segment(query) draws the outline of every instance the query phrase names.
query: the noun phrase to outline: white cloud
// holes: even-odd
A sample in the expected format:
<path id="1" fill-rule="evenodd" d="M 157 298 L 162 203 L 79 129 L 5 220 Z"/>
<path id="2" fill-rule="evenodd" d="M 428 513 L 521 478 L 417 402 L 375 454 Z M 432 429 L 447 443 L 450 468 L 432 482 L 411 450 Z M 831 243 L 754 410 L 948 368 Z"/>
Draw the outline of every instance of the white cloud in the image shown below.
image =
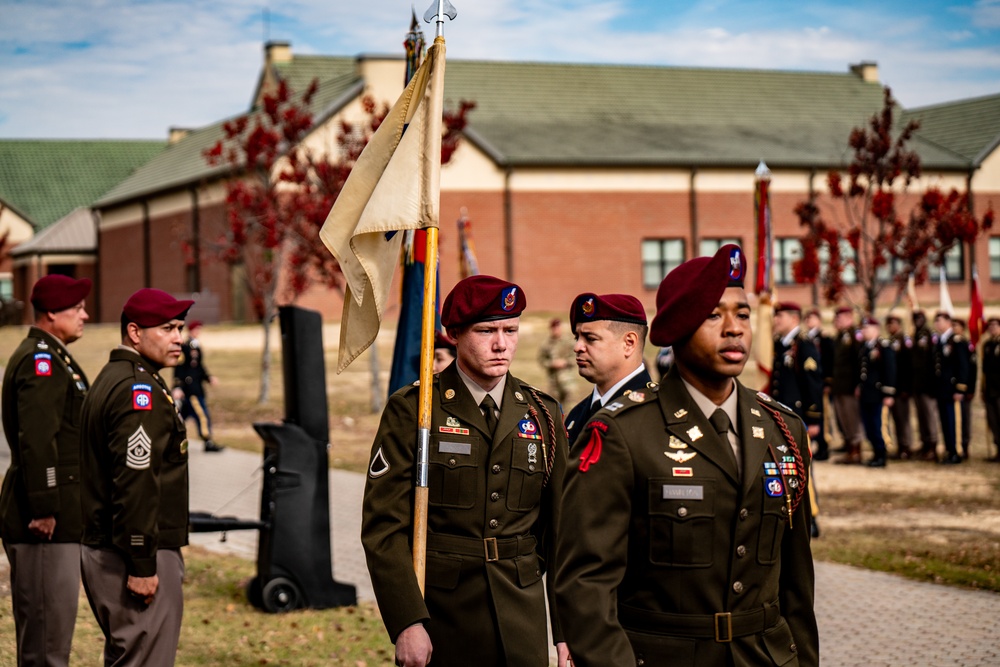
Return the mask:
<path id="1" fill-rule="evenodd" d="M 645 22 L 634 20 L 640 0 L 453 0 L 460 17 L 444 27 L 451 58 L 624 63 L 840 71 L 861 60 L 877 60 L 882 77 L 906 105 L 919 105 L 1000 91 L 1000 41 L 987 31 L 1000 27 L 1000 0 L 982 1 L 966 6 L 964 18 L 950 8 L 935 8 L 922 15 L 919 6 L 903 17 L 899 10 L 866 3 L 851 5 L 840 2 L 797 4 L 711 0 L 689 3 L 657 3 L 647 10 Z M 241 112 L 247 104 L 262 63 L 262 4 L 235 0 L 150 0 L 140 3 L 123 0 L 0 1 L 0 136 L 73 137 L 164 137 L 169 125 L 198 126 Z M 345 3 L 326 0 L 265 0 L 272 14 L 268 37 L 291 41 L 294 52 L 330 54 L 402 53 L 401 43 L 409 22 L 410 3 L 399 0 L 372 0 Z M 433 39 L 434 27 L 420 22 L 426 38 Z M 427 7 L 416 5 L 418 18 Z"/>

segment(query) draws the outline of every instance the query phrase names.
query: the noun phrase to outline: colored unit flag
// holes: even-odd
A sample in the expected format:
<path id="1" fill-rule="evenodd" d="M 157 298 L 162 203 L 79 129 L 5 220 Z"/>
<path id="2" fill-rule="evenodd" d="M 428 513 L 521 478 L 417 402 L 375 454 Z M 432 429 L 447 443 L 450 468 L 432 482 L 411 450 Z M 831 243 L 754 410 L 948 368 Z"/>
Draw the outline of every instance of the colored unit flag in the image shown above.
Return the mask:
<path id="1" fill-rule="evenodd" d="M 771 174 L 765 163 L 761 160 L 755 172 L 755 198 L 754 205 L 757 253 L 755 293 L 759 295 L 772 290 L 773 241 L 772 236 L 771 214 L 769 198 L 769 189 Z"/>
<path id="2" fill-rule="evenodd" d="M 978 269 L 974 267 L 971 285 L 970 306 L 970 310 L 968 326 L 970 340 L 974 346 L 977 345 L 984 329 L 984 306 L 981 295 L 978 277 Z"/>
<path id="3" fill-rule="evenodd" d="M 940 297 L 939 310 L 947 313 L 950 317 L 954 317 L 954 309 L 947 283 L 946 271 L 943 263 L 940 267 L 939 281 L 940 291 Z"/>
<path id="4" fill-rule="evenodd" d="M 445 46 L 437 43 L 430 48 L 424 61 L 361 154 L 320 232 L 320 237 L 339 262 L 347 283 L 341 327 L 338 366 L 338 374 L 375 341 L 388 298 L 402 240 L 398 231 L 439 226 L 440 172 Z"/>
<path id="5" fill-rule="evenodd" d="M 471 222 L 468 218 L 465 210 L 463 207 L 461 216 L 457 222 L 459 237 L 459 253 L 460 279 L 462 279 L 479 274 L 478 262 L 476 257 L 474 244 L 471 231 Z"/>
<path id="6" fill-rule="evenodd" d="M 401 291 L 400 310 L 388 391 L 390 395 L 400 388 L 413 383 L 419 378 L 420 370 L 421 336 L 422 315 L 426 264 L 426 230 L 412 230 L 405 233 L 403 244 L 403 273 Z M 440 329 L 440 317 L 439 313 L 440 293 L 436 295 L 435 312 L 435 329 Z"/>

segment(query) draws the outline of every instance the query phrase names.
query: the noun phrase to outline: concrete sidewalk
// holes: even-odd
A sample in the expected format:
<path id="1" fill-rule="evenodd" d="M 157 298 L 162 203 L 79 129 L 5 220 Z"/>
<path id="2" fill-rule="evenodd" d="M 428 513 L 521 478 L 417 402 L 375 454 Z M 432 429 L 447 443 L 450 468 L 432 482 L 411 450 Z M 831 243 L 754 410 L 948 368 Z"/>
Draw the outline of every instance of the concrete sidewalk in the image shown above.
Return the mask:
<path id="1" fill-rule="evenodd" d="M 1000 595 L 911 581 L 892 575 L 828 563 L 817 563 L 817 614 L 820 626 L 822 663 L 824 667 L 900 667 L 908 664 L 923 667 L 995 667 L 1000 664 L 1000 644 L 997 640 L 997 620 L 1000 616 Z M 205 454 L 198 443 L 190 451 L 191 509 L 244 518 L 258 519 L 262 476 L 260 455 L 230 449 L 218 454 Z M 373 595 L 360 542 L 361 499 L 364 483 L 363 474 L 330 470 L 331 520 L 335 580 L 356 585 L 359 599 L 372 601 Z M 227 534 L 225 543 L 214 533 L 192 535 L 191 542 L 221 553 L 231 553 L 251 559 L 256 557 L 257 531 L 238 531 Z M 10 460 L 6 445 L 0 447 L 0 471 L 5 471 Z"/>

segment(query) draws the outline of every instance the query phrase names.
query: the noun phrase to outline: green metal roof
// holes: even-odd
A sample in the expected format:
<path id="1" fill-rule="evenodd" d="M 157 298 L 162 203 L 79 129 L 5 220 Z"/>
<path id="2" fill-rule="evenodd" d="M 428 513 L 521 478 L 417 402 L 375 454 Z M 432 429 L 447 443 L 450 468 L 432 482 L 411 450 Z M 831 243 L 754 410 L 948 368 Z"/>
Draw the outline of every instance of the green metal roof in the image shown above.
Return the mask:
<path id="1" fill-rule="evenodd" d="M 88 206 L 112 187 L 126 178 L 138 167 L 152 158 L 164 148 L 166 141 L 104 140 L 22 140 L 0 139 L 0 200 L 28 219 L 37 230 L 44 229 L 80 206 Z"/>
<path id="2" fill-rule="evenodd" d="M 453 105 L 463 98 L 478 103 L 470 118 L 471 137 L 498 159 L 512 165 L 754 166 L 762 159 L 771 167 L 838 167 L 849 160 L 847 141 L 852 129 L 867 122 L 883 105 L 883 89 L 879 83 L 866 83 L 856 74 L 761 70 L 467 61 L 448 61 L 445 95 Z M 963 162 L 947 152 L 921 149 L 929 168 L 961 168 Z"/>
<path id="3" fill-rule="evenodd" d="M 917 132 L 922 139 L 962 156 L 977 168 L 981 162 L 1000 142 L 1000 94 L 906 110 L 904 120 L 918 120 L 921 124 Z"/>
<path id="4" fill-rule="evenodd" d="M 177 142 L 167 147 L 164 151 L 106 193 L 95 205 L 104 206 L 123 202 L 152 193 L 183 187 L 194 182 L 219 176 L 231 171 L 227 165 L 212 167 L 205 161 L 204 152 L 224 137 L 223 126 L 230 118 L 192 131 Z M 310 108 L 317 121 L 333 112 L 361 92 L 362 81 L 352 72 L 320 83 Z"/>
<path id="5" fill-rule="evenodd" d="M 500 164 L 515 166 L 753 167 L 762 159 L 772 168 L 836 168 L 845 166 L 850 158 L 847 142 L 852 129 L 865 123 L 883 107 L 883 86 L 850 73 L 485 61 L 448 60 L 445 103 L 453 108 L 462 99 L 476 102 L 467 130 L 468 138 Z M 222 137 L 222 121 L 190 133 L 108 192 L 97 204 L 109 205 L 221 175 L 228 169 L 207 167 L 202 153 Z M 314 77 L 321 81 L 312 109 L 319 124 L 362 91 L 364 82 L 357 76 L 357 57 L 295 55 L 290 63 L 275 64 L 274 71 L 296 90 L 303 90 Z M 967 154 L 922 132 L 914 147 L 921 155 L 925 169 L 968 170 L 971 162 Z M 1000 119 L 993 119 L 991 127 L 1000 129 Z"/>

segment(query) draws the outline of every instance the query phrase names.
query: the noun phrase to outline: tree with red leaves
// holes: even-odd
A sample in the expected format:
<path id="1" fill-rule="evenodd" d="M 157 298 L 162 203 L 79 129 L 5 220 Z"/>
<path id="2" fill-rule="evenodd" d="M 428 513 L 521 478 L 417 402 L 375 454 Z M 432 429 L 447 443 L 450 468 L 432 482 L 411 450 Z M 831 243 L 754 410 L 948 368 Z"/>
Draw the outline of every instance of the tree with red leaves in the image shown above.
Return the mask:
<path id="1" fill-rule="evenodd" d="M 815 197 L 797 204 L 795 212 L 806 232 L 802 240 L 802 258 L 792 266 L 796 282 L 814 283 L 821 280 L 824 298 L 831 302 L 849 296 L 843 277 L 845 270 L 853 268 L 863 295 L 865 312 L 873 312 L 883 290 L 893 283 L 901 296 L 910 275 L 918 285 L 927 280 L 929 267 L 943 263 L 945 254 L 959 243 L 971 243 L 992 225 L 993 213 L 990 209 L 978 220 L 971 210 L 968 194 L 953 189 L 946 194 L 936 187 L 928 188 L 920 197 L 920 203 L 907 215 L 898 212 L 909 186 L 921 173 L 920 157 L 907 147 L 920 124 L 911 120 L 898 133 L 894 132 L 896 104 L 887 86 L 882 110 L 871 118 L 867 127 L 854 128 L 848 139 L 854 156 L 845 175 L 833 169 L 827 176 L 829 196 L 842 212 L 821 211 Z M 820 250 L 826 250 L 825 267 L 820 262 Z"/>
<path id="2" fill-rule="evenodd" d="M 343 293 L 344 285 L 339 265 L 317 236 L 360 154 L 389 111 L 389 104 L 379 104 L 368 94 L 360 101 L 366 117 L 358 124 L 340 120 L 334 155 L 310 149 L 302 142 L 314 128 L 309 108 L 318 86 L 315 79 L 303 94 L 297 96 L 284 81 L 263 96 L 259 109 L 223 124 L 224 137 L 203 153 L 211 166 L 229 165 L 234 176 L 226 183 L 227 230 L 215 243 L 216 256 L 231 266 L 239 267 L 257 318 L 264 325 L 264 347 L 262 357 L 259 402 L 267 402 L 270 383 L 270 326 L 279 305 L 292 302 L 315 283 Z M 462 102 L 457 111 L 444 113 L 445 134 L 442 151 L 450 160 L 475 103 Z"/>

